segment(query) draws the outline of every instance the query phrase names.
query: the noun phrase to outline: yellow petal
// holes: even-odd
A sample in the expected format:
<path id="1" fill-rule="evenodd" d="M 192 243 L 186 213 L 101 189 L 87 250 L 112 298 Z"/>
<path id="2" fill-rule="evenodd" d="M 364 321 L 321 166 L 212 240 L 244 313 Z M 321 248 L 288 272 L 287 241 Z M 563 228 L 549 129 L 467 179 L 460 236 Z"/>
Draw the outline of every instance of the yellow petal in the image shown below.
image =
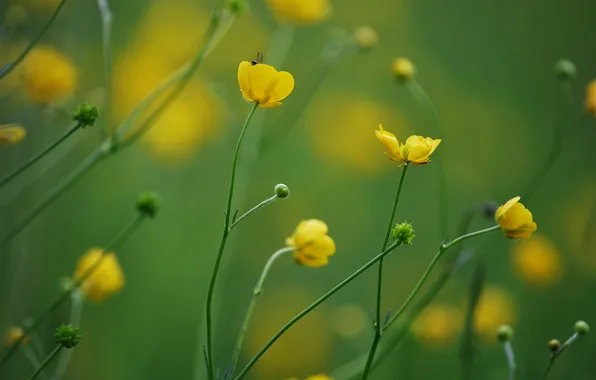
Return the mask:
<path id="1" fill-rule="evenodd" d="M 238 73 L 238 83 L 244 98 L 248 101 L 254 101 L 250 96 L 250 85 L 248 73 L 250 68 L 253 65 L 247 61 L 243 61 L 239 64 Z"/>
<path id="2" fill-rule="evenodd" d="M 282 71 L 277 73 L 277 80 L 278 78 L 277 84 L 272 91 L 271 98 L 277 102 L 278 102 L 288 97 L 293 90 L 295 85 L 293 76 L 288 72 Z"/>
<path id="3" fill-rule="evenodd" d="M 19 142 L 25 138 L 26 134 L 26 130 L 22 126 L 15 124 L 7 124 L 9 125 L 0 126 L 0 144 L 15 144 Z"/>
<path id="4" fill-rule="evenodd" d="M 498 208 L 495 214 L 495 219 L 498 223 L 502 217 L 507 213 L 512 206 L 518 202 L 521 198 L 522 197 L 518 196 L 511 199 L 503 205 Z"/>
<path id="5" fill-rule="evenodd" d="M 257 64 L 250 67 L 248 71 L 249 87 L 252 94 L 251 98 L 256 101 L 262 104 L 268 103 L 270 98 L 269 90 L 272 82 L 277 81 L 277 70 L 270 65 L 262 64 Z"/>
<path id="6" fill-rule="evenodd" d="M 377 138 L 383 145 L 388 152 L 386 152 L 389 158 L 395 161 L 399 161 L 404 160 L 400 150 L 400 145 L 395 135 L 383 129 L 382 124 L 380 124 L 378 130 L 375 130 L 375 135 Z"/>

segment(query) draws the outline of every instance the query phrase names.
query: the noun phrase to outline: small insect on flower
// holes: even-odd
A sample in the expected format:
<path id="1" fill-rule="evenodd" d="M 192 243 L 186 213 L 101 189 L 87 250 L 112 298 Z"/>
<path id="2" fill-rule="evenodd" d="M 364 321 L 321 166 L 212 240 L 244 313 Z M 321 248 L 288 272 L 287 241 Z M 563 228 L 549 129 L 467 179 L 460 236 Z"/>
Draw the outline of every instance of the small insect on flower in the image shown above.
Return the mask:
<path id="1" fill-rule="evenodd" d="M 294 258 L 298 264 L 310 267 L 320 267 L 328 264 L 328 257 L 335 253 L 336 247 L 332 238 L 327 235 L 328 231 L 328 227 L 323 221 L 315 219 L 309 219 L 300 222 L 292 236 L 286 239 L 286 244 L 290 247 L 296 248 L 293 252 Z"/>
<path id="2" fill-rule="evenodd" d="M 333 8 L 330 0 L 267 0 L 267 3 L 274 16 L 279 23 L 294 25 L 305 25 L 314 24 L 326 20 L 331 14 Z"/>
<path id="3" fill-rule="evenodd" d="M 375 131 L 375 134 L 378 139 L 388 151 L 384 153 L 393 161 L 400 162 L 404 164 L 412 163 L 418 166 L 426 164 L 430 162 L 430 155 L 434 152 L 441 142 L 441 139 L 433 139 L 429 137 L 424 137 L 415 135 L 409 136 L 404 144 L 403 144 L 398 141 L 395 135 L 383 129 L 382 125 L 379 125 L 379 129 Z"/>
<path id="4" fill-rule="evenodd" d="M 513 198 L 498 208 L 495 214 L 495 220 L 500 226 L 504 234 L 508 238 L 529 238 L 533 232 L 537 230 L 537 226 L 533 219 L 532 213 L 522 204 L 518 202 L 521 198 L 520 196 Z"/>
<path id="5" fill-rule="evenodd" d="M 73 276 L 75 281 L 84 280 L 81 286 L 81 290 L 85 297 L 95 302 L 102 302 L 123 289 L 125 282 L 125 278 L 117 258 L 114 254 L 109 252 L 104 254 L 102 249 L 98 248 L 93 248 L 88 251 L 79 259 Z"/>
<path id="6" fill-rule="evenodd" d="M 6 125 L 0 125 L 0 145 L 16 144 L 23 140 L 26 135 L 26 130 L 21 126 L 17 124 L 8 124 Z"/>
<path id="7" fill-rule="evenodd" d="M 252 62 L 246 61 L 242 61 L 239 66 L 238 71 L 238 80 L 241 92 L 246 101 L 258 103 L 260 108 L 273 108 L 282 104 L 281 101 L 288 97 L 294 88 L 294 78 L 290 73 L 283 71 L 278 71 L 272 66 L 261 63 L 257 60 Z"/>

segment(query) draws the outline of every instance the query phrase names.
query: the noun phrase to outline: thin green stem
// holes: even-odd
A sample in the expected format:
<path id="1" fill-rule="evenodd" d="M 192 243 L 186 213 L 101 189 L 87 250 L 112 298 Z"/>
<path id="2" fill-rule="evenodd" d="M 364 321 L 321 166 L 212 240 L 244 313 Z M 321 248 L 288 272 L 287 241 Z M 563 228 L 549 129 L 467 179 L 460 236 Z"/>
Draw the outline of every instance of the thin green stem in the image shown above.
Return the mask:
<path id="1" fill-rule="evenodd" d="M 70 128 L 58 139 L 28 161 L 16 170 L 1 180 L 0 181 L 0 188 L 4 187 L 7 184 L 41 159 L 55 148 L 58 146 L 79 129 L 80 129 L 81 125 L 80 123 L 77 123 Z"/>
<path id="2" fill-rule="evenodd" d="M 247 331 L 249 322 L 253 313 L 257 300 L 262 293 L 265 280 L 274 262 L 283 255 L 294 250 L 294 247 L 285 247 L 276 251 L 268 260 L 254 289 L 252 298 L 249 305 L 239 333 L 232 359 L 232 364 L 229 373 L 231 377 L 233 375 L 240 355 L 244 338 Z"/>
<path id="3" fill-rule="evenodd" d="M 475 336 L 474 331 L 474 319 L 476 308 L 480 298 L 486 277 L 486 266 L 484 261 L 480 256 L 477 260 L 477 265 L 470 283 L 468 307 L 466 311 L 465 320 L 464 331 L 462 336 L 460 354 L 460 359 L 462 371 L 462 377 L 464 380 L 468 380 L 472 379 L 475 352 L 474 341 Z"/>
<path id="4" fill-rule="evenodd" d="M 574 333 L 556 352 L 551 355 L 551 358 L 542 379 L 546 380 L 554 364 L 563 351 L 568 347 L 579 337 L 578 333 Z"/>
<path id="5" fill-rule="evenodd" d="M 509 380 L 514 380 L 515 378 L 516 365 L 514 352 L 510 341 L 506 341 L 503 345 L 505 353 L 507 358 L 509 373 Z"/>
<path id="6" fill-rule="evenodd" d="M 216 281 L 228 236 L 230 232 L 232 205 L 236 176 L 236 170 L 238 162 L 240 150 L 248 126 L 259 104 L 255 102 L 250 111 L 241 130 L 234 153 L 232 168 L 230 185 L 225 215 L 224 230 L 212 274 L 208 290 L 206 302 L 206 316 L 207 338 L 207 355 L 209 362 L 209 366 L 208 371 L 210 380 L 213 380 L 215 376 L 212 343 L 212 302 Z"/>
<path id="7" fill-rule="evenodd" d="M 62 0 L 58 5 L 52 15 L 48 21 L 44 26 L 38 35 L 32 40 L 18 57 L 14 61 L 9 63 L 0 70 L 0 79 L 4 78 L 8 74 L 18 66 L 24 59 L 27 55 L 40 40 L 57 18 L 67 0 Z"/>
<path id="8" fill-rule="evenodd" d="M 80 325 L 82 310 L 84 302 L 83 294 L 79 291 L 74 291 L 71 295 L 70 309 L 70 313 L 68 321 L 68 324 L 76 326 Z M 66 371 L 72 355 L 72 350 L 67 350 L 62 352 L 59 359 L 56 368 L 52 377 L 52 380 L 60 380 L 63 378 Z"/>
<path id="9" fill-rule="evenodd" d="M 38 368 L 30 377 L 29 380 L 32 380 L 36 378 L 51 361 L 60 351 L 63 347 L 61 344 L 56 347 L 44 361 Z"/>
<path id="10" fill-rule="evenodd" d="M 24 354 L 27 359 L 32 365 L 33 368 L 36 369 L 42 364 L 34 351 L 31 346 L 30 346 L 26 344 L 22 346 L 22 350 Z M 45 374 L 41 373 L 41 376 L 45 378 Z"/>
<path id="11" fill-rule="evenodd" d="M 281 336 L 297 322 L 334 294 L 355 279 L 380 260 L 395 249 L 400 243 L 395 242 L 386 249 L 341 282 L 317 300 L 295 316 L 280 329 L 250 361 L 234 379 L 238 380 L 242 379 L 260 358 Z"/>
<path id="12" fill-rule="evenodd" d="M 428 278 L 434 267 L 444 253 L 461 242 L 499 229 L 499 224 L 488 228 L 463 235 L 446 244 L 441 245 L 438 253 L 434 257 L 419 281 L 399 310 L 393 315 L 383 329 L 383 331 L 387 330 L 404 312 L 413 300 Z"/>
<path id="13" fill-rule="evenodd" d="M 379 262 L 378 272 L 377 289 L 376 307 L 375 332 L 367 360 L 363 371 L 362 380 L 366 380 L 370 371 L 378 345 L 380 341 L 382 332 L 381 327 L 382 286 L 383 270 L 383 258 Z M 409 165 L 405 164 L 403 167 L 393 204 L 388 226 L 382 247 L 382 251 L 386 248 L 390 238 L 401 193 L 406 173 Z"/>
<path id="14" fill-rule="evenodd" d="M 230 233 L 236 225 L 241 221 L 246 218 L 253 213 L 262 208 L 272 203 L 278 198 L 277 195 L 273 195 L 273 196 L 266 199 L 255 206 L 239 217 L 236 220 L 232 221 L 228 229 Z"/>
<path id="15" fill-rule="evenodd" d="M 105 82 L 103 111 L 104 115 L 103 122 L 103 129 L 100 129 L 103 138 L 110 134 L 110 126 L 111 114 L 110 116 L 112 97 L 112 80 L 111 76 L 112 68 L 111 40 L 112 24 L 113 16 L 109 6 L 108 0 L 98 0 L 98 5 L 102 21 L 102 40 L 104 64 L 104 82 Z"/>

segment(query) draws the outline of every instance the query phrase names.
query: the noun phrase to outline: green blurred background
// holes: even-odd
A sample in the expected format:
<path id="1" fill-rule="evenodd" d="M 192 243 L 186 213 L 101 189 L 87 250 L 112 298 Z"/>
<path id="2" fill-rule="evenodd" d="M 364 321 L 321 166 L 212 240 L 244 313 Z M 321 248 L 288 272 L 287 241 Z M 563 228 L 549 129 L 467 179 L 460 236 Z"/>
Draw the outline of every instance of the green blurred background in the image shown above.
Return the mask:
<path id="1" fill-rule="evenodd" d="M 286 321 L 379 252 L 400 171 L 385 156 L 373 133 L 379 123 L 402 138 L 412 133 L 444 139 L 430 165 L 409 170 L 396 220 L 412 222 L 417 236 L 413 246 L 400 248 L 386 260 L 383 309 L 396 309 L 407 296 L 443 239 L 455 237 L 461 213 L 473 204 L 491 199 L 500 204 L 521 193 L 550 152 L 555 126 L 561 115 L 560 87 L 554 68 L 559 58 L 572 59 L 579 71 L 570 86 L 575 100 L 565 130 L 563 150 L 528 206 L 540 228 L 532 240 L 524 243 L 493 236 L 471 242 L 475 258 L 457 272 L 400 345 L 373 375 L 372 379 L 462 379 L 461 340 L 470 282 L 477 262 L 486 264 L 486 281 L 477 314 L 473 379 L 504 379 L 507 375 L 505 355 L 493 336 L 502 322 L 514 326 L 519 379 L 539 379 L 548 361 L 547 341 L 552 338 L 567 339 L 577 318 L 596 323 L 593 291 L 596 286 L 596 186 L 595 159 L 591 146 L 596 137 L 595 119 L 584 111 L 585 85 L 596 76 L 596 54 L 591 43 L 596 5 L 592 0 L 502 2 L 382 0 L 336 0 L 331 18 L 316 25 L 297 27 L 281 68 L 294 74 L 297 90 L 278 108 L 258 111 L 256 119 L 266 137 L 296 126 L 248 165 L 241 166 L 236 206 L 244 211 L 272 194 L 273 185 L 282 182 L 290 187 L 292 196 L 260 211 L 237 229 L 228 247 L 216 294 L 216 363 L 226 365 L 254 285 L 267 258 L 282 245 L 302 218 L 324 219 L 338 247 L 328 266 L 316 269 L 296 266 L 292 260 L 280 260 L 271 272 L 248 333 L 240 364 L 246 363 Z M 263 50 L 266 63 L 272 38 L 289 32 L 278 26 L 265 2 L 254 0 L 206 61 L 182 96 L 139 144 L 102 162 L 51 205 L 5 249 L 1 282 L 0 325 L 3 330 L 39 313 L 59 291 L 60 278 L 71 275 L 78 258 L 90 247 L 104 246 L 135 216 L 134 201 L 140 190 L 156 190 L 163 198 L 163 210 L 155 220 L 149 221 L 117 252 L 127 279 L 124 291 L 99 305 L 86 301 L 80 326 L 85 338 L 74 351 L 65 379 L 189 379 L 202 355 L 198 344 L 206 291 L 221 232 L 233 148 L 248 107 L 238 92 L 237 64 Z M 193 56 L 208 21 L 212 2 L 203 0 L 113 1 L 113 97 L 110 126 L 117 127 L 140 99 L 171 72 Z M 95 2 L 70 0 L 41 43 L 64 54 L 77 74 L 76 89 L 61 101 L 41 105 L 29 98 L 18 70 L 1 81 L 0 124 L 21 123 L 28 135 L 19 145 L 0 147 L 2 177 L 62 134 L 70 124 L 69 114 L 82 100 L 101 104 L 104 87 L 100 16 Z M 367 350 L 372 338 L 371 317 L 376 286 L 376 271 L 370 270 L 299 323 L 264 356 L 246 378 L 274 380 L 328 373 Z M 0 193 L 2 236 L 99 144 L 100 125 L 80 132 Z M 52 13 L 56 0 L 1 0 L 3 63 L 38 31 Z M 306 105 L 307 87 L 328 40 L 365 24 L 376 29 L 380 42 L 368 53 L 350 53 L 337 60 Z M 596 341 L 589 335 L 563 354 L 551 374 L 551 379 L 591 379 L 596 377 Z M 430 111 L 391 75 L 391 63 L 399 56 L 411 58 L 417 68 L 417 80 L 433 100 L 441 122 L 439 130 Z M 445 168 L 449 214 L 449 237 L 440 234 L 438 174 Z M 68 318 L 68 305 L 64 305 L 37 331 L 47 353 L 53 348 L 51 329 Z M 0 374 L 1 379 L 24 379 L 34 370 L 21 353 Z M 26 9 L 26 17 L 16 23 L 6 15 L 15 3 Z M 479 216 L 472 228 L 484 228 L 493 222 Z"/>

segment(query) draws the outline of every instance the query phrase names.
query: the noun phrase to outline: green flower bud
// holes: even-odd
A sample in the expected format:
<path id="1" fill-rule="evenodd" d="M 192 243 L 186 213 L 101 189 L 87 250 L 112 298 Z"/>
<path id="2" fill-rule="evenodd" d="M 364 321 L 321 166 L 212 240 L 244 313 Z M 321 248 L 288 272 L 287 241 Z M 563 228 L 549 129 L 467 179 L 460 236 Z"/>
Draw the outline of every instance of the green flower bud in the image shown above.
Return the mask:
<path id="1" fill-rule="evenodd" d="M 411 245 L 414 237 L 415 237 L 413 228 L 410 223 L 405 222 L 403 223 L 398 223 L 392 231 L 393 239 L 401 244 Z"/>
<path id="2" fill-rule="evenodd" d="M 228 0 L 227 5 L 227 7 L 230 13 L 238 15 L 244 12 L 248 9 L 248 6 L 245 0 Z"/>
<path id="3" fill-rule="evenodd" d="M 501 326 L 500 326 L 497 332 L 497 337 L 500 342 L 503 343 L 510 341 L 513 339 L 514 333 L 513 329 L 508 325 L 503 325 Z"/>
<path id="4" fill-rule="evenodd" d="M 556 339 L 551 339 L 547 344 L 548 349 L 552 352 L 556 352 L 560 349 L 561 345 L 560 341 Z"/>
<path id="5" fill-rule="evenodd" d="M 575 323 L 574 328 L 575 332 L 579 335 L 587 335 L 589 331 L 589 326 L 585 321 L 581 320 Z"/>
<path id="6" fill-rule="evenodd" d="M 562 80 L 566 80 L 575 78 L 577 74 L 576 66 L 573 62 L 567 59 L 560 59 L 556 64 L 555 69 L 557 76 Z"/>
<path id="7" fill-rule="evenodd" d="M 81 128 L 88 126 L 93 126 L 96 120 L 99 116 L 99 111 L 96 107 L 88 103 L 83 103 L 77 108 L 73 114 L 73 120 L 78 122 Z"/>
<path id="8" fill-rule="evenodd" d="M 279 184 L 275 186 L 274 191 L 278 198 L 282 198 L 281 199 L 289 197 L 290 191 L 287 185 L 283 184 Z"/>
<path id="9" fill-rule="evenodd" d="M 157 194 L 150 192 L 146 192 L 140 194 L 137 199 L 136 208 L 138 212 L 145 216 L 152 218 L 156 215 L 159 210 L 160 206 L 160 200 Z"/>
<path id="10" fill-rule="evenodd" d="M 82 337 L 80 333 L 78 328 L 73 327 L 72 325 L 67 325 L 63 324 L 57 328 L 54 334 L 54 340 L 59 344 L 66 348 L 73 348 L 78 344 Z"/>

